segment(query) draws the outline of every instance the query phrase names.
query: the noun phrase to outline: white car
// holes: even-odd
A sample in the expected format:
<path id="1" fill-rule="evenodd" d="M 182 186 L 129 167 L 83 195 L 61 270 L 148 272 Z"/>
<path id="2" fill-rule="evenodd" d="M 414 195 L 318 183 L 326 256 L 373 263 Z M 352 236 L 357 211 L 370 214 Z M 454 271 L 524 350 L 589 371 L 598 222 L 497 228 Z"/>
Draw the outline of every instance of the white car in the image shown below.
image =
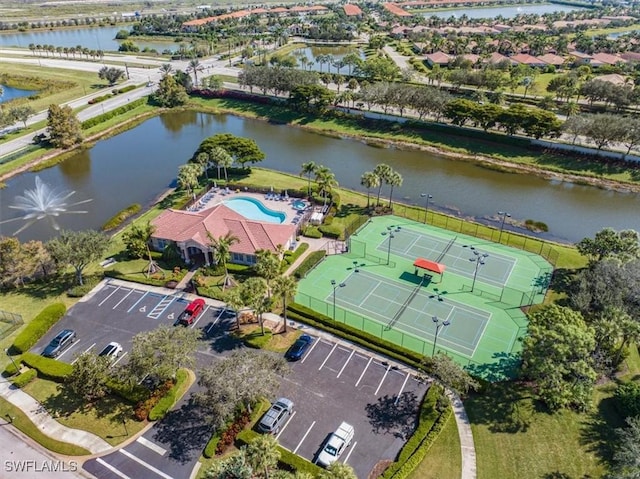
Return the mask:
<path id="1" fill-rule="evenodd" d="M 318 456 L 316 463 L 321 466 L 327 467 L 336 462 L 347 447 L 350 446 L 354 436 L 354 427 L 346 422 L 342 422 L 336 431 L 330 435 L 324 446 Z"/>
<path id="2" fill-rule="evenodd" d="M 119 356 L 123 349 L 119 343 L 115 342 L 110 342 L 99 354 L 99 356 L 103 356 L 111 358 L 115 358 Z"/>

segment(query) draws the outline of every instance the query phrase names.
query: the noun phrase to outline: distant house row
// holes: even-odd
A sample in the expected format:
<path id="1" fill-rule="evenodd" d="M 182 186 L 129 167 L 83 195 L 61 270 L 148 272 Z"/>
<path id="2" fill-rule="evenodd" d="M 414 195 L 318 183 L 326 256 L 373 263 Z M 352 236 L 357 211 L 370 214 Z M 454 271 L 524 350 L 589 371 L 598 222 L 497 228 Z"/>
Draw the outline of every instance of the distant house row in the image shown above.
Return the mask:
<path id="1" fill-rule="evenodd" d="M 307 14 L 313 14 L 326 13 L 328 8 L 320 5 L 313 5 L 311 6 L 295 6 L 288 8 L 283 7 L 247 9 L 234 11 L 225 14 L 187 21 L 182 24 L 183 29 L 188 30 L 192 30 L 204 25 L 228 19 L 238 19 L 253 15 L 266 16 L 266 15 L 289 16 Z"/>

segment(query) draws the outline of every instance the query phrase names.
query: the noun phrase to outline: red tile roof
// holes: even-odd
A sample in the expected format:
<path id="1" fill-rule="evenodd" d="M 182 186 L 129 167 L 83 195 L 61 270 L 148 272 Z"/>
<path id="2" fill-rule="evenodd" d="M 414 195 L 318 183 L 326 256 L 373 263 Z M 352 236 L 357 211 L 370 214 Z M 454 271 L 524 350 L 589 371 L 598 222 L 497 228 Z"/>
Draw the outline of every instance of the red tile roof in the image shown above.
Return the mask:
<path id="1" fill-rule="evenodd" d="M 534 56 L 528 54 L 520 53 L 510 57 L 509 56 L 510 60 L 523 64 L 532 65 L 544 65 L 545 62 Z"/>
<path id="2" fill-rule="evenodd" d="M 389 12 L 398 16 L 404 17 L 411 16 L 411 14 L 399 7 L 395 4 L 391 3 L 384 3 L 383 6 Z"/>
<path id="3" fill-rule="evenodd" d="M 358 6 L 353 4 L 348 3 L 343 6 L 344 11 L 347 16 L 358 16 L 363 14 L 363 11 Z"/>
<path id="4" fill-rule="evenodd" d="M 210 242 L 207 232 L 210 232 L 215 239 L 230 233 L 241 240 L 230 248 L 233 253 L 253 254 L 258 250 L 264 249 L 276 252 L 277 245 L 285 245 L 294 236 L 296 229 L 295 225 L 266 223 L 247 219 L 223 204 L 219 204 L 213 208 L 199 212 L 193 212 L 169 209 L 163 212 L 151 222 L 156 229 L 151 237 L 179 242 L 191 240 L 205 248 Z"/>

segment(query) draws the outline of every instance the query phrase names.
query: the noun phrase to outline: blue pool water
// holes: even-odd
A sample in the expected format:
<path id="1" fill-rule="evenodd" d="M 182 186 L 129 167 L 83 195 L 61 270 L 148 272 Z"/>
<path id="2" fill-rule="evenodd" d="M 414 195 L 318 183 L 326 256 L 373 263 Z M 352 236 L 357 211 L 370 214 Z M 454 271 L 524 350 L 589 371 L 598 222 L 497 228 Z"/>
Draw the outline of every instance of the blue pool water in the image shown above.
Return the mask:
<path id="1" fill-rule="evenodd" d="M 259 201 L 249 197 L 235 197 L 224 202 L 225 206 L 226 206 L 240 214 L 246 218 L 254 220 L 279 224 L 285 222 L 286 215 L 282 212 L 275 211 L 268 208 Z"/>

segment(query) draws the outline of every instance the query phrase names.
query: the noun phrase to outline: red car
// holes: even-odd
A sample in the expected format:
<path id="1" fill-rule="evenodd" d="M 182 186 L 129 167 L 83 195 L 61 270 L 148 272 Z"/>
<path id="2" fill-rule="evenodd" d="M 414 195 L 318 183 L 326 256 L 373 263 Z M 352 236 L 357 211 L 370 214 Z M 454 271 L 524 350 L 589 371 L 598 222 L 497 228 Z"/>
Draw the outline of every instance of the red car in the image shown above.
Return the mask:
<path id="1" fill-rule="evenodd" d="M 204 300 L 200 298 L 193 300 L 181 314 L 178 318 L 177 324 L 180 324 L 186 326 L 191 325 L 197 316 L 201 313 L 204 308 L 205 304 Z"/>

